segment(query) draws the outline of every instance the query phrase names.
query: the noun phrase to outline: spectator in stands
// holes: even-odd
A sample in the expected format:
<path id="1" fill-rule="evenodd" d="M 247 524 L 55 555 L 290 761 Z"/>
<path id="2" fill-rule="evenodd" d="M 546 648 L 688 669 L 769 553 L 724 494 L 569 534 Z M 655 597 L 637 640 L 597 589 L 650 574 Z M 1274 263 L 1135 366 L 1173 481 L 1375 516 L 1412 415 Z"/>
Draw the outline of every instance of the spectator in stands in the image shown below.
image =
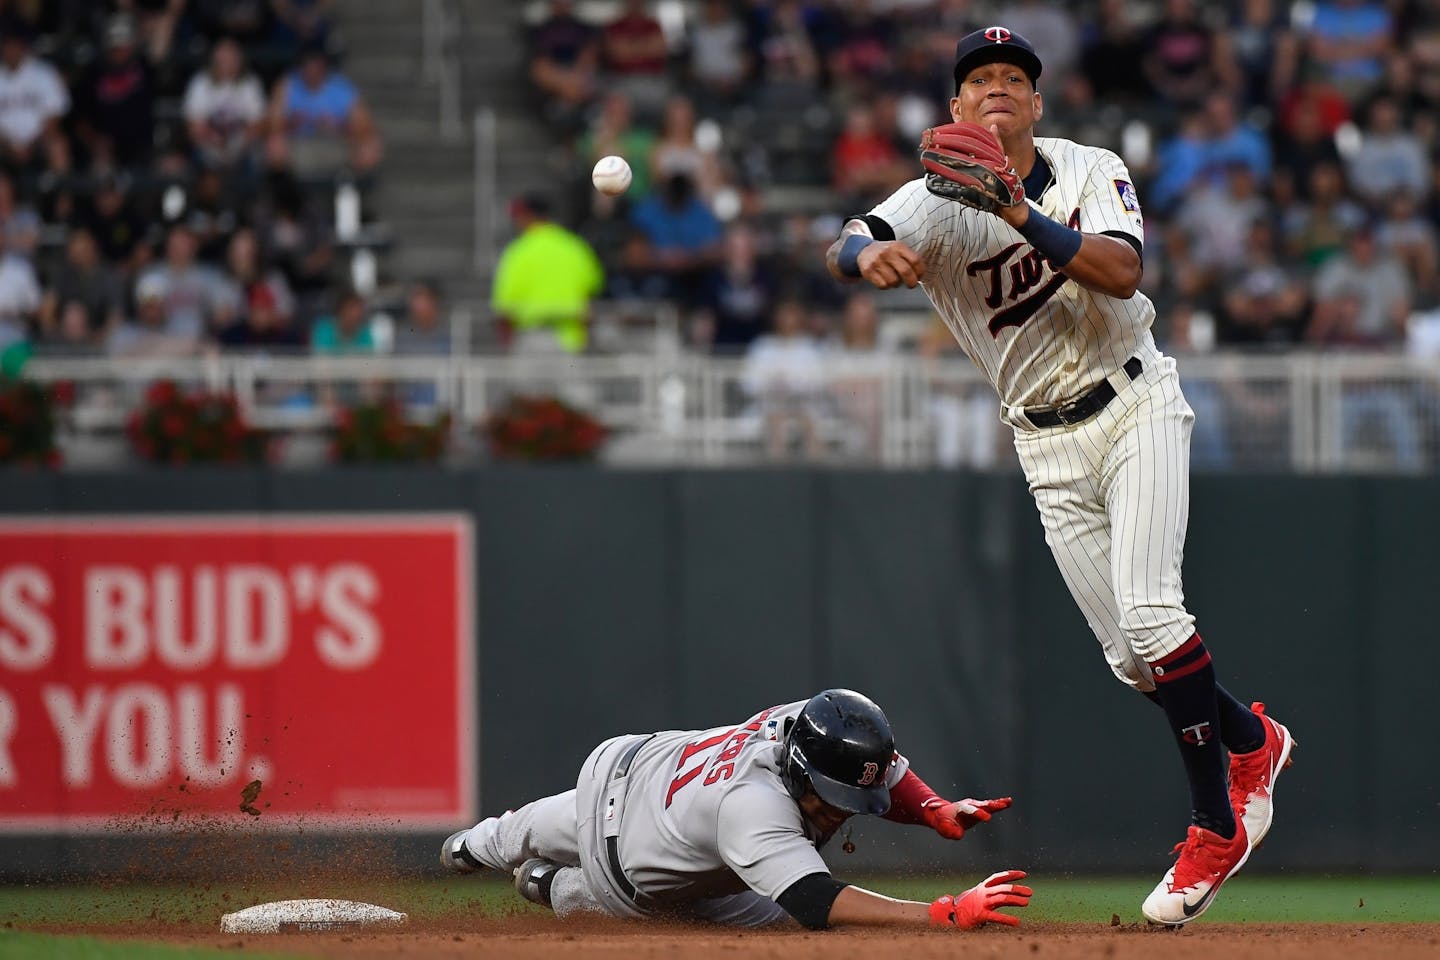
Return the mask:
<path id="1" fill-rule="evenodd" d="M 1270 144 L 1256 128 L 1236 116 L 1234 101 L 1227 93 L 1215 93 L 1205 99 L 1203 114 L 1186 116 L 1176 137 L 1162 147 L 1159 172 L 1151 191 L 1157 205 L 1163 210 L 1169 209 L 1185 192 L 1200 183 L 1223 185 L 1230 167 L 1237 162 L 1247 165 L 1261 187 L 1269 183 L 1272 162 Z"/>
<path id="2" fill-rule="evenodd" d="M 294 325 L 291 315 L 278 301 L 272 287 L 263 283 L 246 287 L 243 292 L 244 298 L 243 307 L 226 326 L 221 329 L 217 338 L 221 346 L 228 351 L 277 351 L 283 353 L 299 350 L 305 346 L 305 337 Z"/>
<path id="3" fill-rule="evenodd" d="M 156 94 L 155 78 L 149 62 L 140 54 L 138 29 L 133 18 L 126 14 L 116 14 L 105 26 L 103 53 L 87 72 L 77 92 L 76 114 L 78 134 L 93 167 L 100 169 L 139 169 L 148 166 L 155 147 L 154 105 Z"/>
<path id="4" fill-rule="evenodd" d="M 832 37 L 818 45 L 824 57 L 831 88 L 844 97 L 871 97 L 895 72 L 895 51 L 898 46 L 897 31 L 891 19 L 867 4 L 849 5 L 838 13 Z"/>
<path id="5" fill-rule="evenodd" d="M 31 340 L 33 331 L 32 327 L 41 305 L 42 293 L 33 267 L 28 258 L 6 251 L 0 258 L 0 350 L 16 342 Z"/>
<path id="6" fill-rule="evenodd" d="M 838 338 L 828 353 L 828 393 L 844 426 L 842 441 L 847 455 L 873 461 L 880 459 L 884 412 L 884 376 L 888 359 L 879 344 L 879 316 L 874 297 L 865 291 L 851 294 L 845 305 Z"/>
<path id="7" fill-rule="evenodd" d="M 1046 85 L 1052 89 L 1060 89 L 1076 66 L 1080 57 L 1080 29 L 1075 17 L 1064 5 L 1051 3 L 1046 0 L 1019 0 L 1004 11 L 1002 21 L 1007 28 L 1024 37 L 1039 51 L 1044 51 L 1044 70 Z"/>
<path id="8" fill-rule="evenodd" d="M 1315 311 L 1306 339 L 1320 345 L 1369 349 L 1399 349 L 1404 343 L 1412 296 L 1410 280 L 1399 260 L 1378 250 L 1373 229 L 1368 224 L 1350 234 L 1344 251 L 1328 261 L 1314 282 Z M 1422 468 L 1419 424 L 1414 406 L 1402 387 L 1380 383 L 1347 386 L 1341 400 L 1343 450 L 1349 452 L 1364 446 L 1375 431 L 1386 435 L 1395 467 L 1406 471 Z"/>
<path id="9" fill-rule="evenodd" d="M 181 224 L 171 227 L 166 239 L 164 260 L 144 270 L 137 281 L 135 300 L 139 303 L 142 291 L 157 295 L 162 299 L 167 333 L 198 343 L 208 338 L 213 331 L 212 323 L 223 296 L 221 277 L 213 268 L 197 263 L 197 242 L 190 230 Z"/>
<path id="10" fill-rule="evenodd" d="M 41 221 L 39 215 L 33 207 L 17 200 L 13 179 L 0 171 L 0 234 L 7 254 L 33 258 L 38 241 Z"/>
<path id="11" fill-rule="evenodd" d="M 356 291 L 348 290 L 340 295 L 333 314 L 319 317 L 312 326 L 310 336 L 311 349 L 316 354 L 372 354 L 377 352 L 377 345 L 369 319 L 367 305 L 364 297 Z"/>
<path id="12" fill-rule="evenodd" d="M 773 321 L 773 332 L 755 339 L 747 353 L 741 379 L 745 392 L 755 403 L 763 422 L 766 454 L 772 459 L 784 459 L 793 444 L 793 433 L 798 430 L 806 458 L 819 459 L 822 451 L 819 424 L 823 411 L 824 366 L 819 347 L 806 332 L 805 307 L 794 299 L 785 299 L 777 305 Z"/>
<path id="13" fill-rule="evenodd" d="M 1290 255 L 1311 266 L 1320 266 L 1342 247 L 1347 236 L 1360 228 L 1366 218 L 1363 209 L 1346 195 L 1343 174 L 1337 165 L 1321 164 L 1312 169 L 1307 201 L 1282 213 L 1282 227 L 1284 231 L 1286 248 Z"/>
<path id="14" fill-rule="evenodd" d="M 65 172 L 70 168 L 69 146 L 61 129 L 61 122 L 70 109 L 70 96 L 58 72 L 46 61 L 31 54 L 31 34 L 29 25 L 16 18 L 0 20 L 0 164 L 12 174 L 31 176 L 46 172 Z"/>
<path id="15" fill-rule="evenodd" d="M 1395 100 L 1387 96 L 1377 98 L 1371 103 L 1367 126 L 1358 149 L 1350 157 L 1350 180 L 1353 192 L 1373 208 L 1379 208 L 1396 193 L 1408 193 L 1423 199 L 1428 193 L 1431 179 L 1430 163 L 1424 147 L 1414 134 L 1402 128 L 1400 109 Z"/>
<path id="16" fill-rule="evenodd" d="M 657 184 L 678 176 L 685 176 L 695 184 L 703 197 L 712 197 L 721 184 L 722 176 L 714 153 L 702 150 L 696 139 L 696 117 L 692 100 L 682 95 L 675 95 L 666 102 L 660 134 L 652 150 L 650 159 L 651 175 Z"/>
<path id="17" fill-rule="evenodd" d="M 625 158 L 631 167 L 632 175 L 631 194 L 642 197 L 649 193 L 652 185 L 651 170 L 652 153 L 656 147 L 657 138 L 654 132 L 633 122 L 633 110 L 630 98 L 623 92 L 611 91 L 604 99 L 600 110 L 591 128 L 581 139 L 577 148 L 581 159 L 588 170 L 602 157 L 613 155 Z"/>
<path id="18" fill-rule="evenodd" d="M 187 196 L 183 221 L 196 240 L 199 259 L 208 263 L 220 263 L 225 257 L 230 238 L 242 223 L 241 205 L 218 171 L 201 170 Z"/>
<path id="19" fill-rule="evenodd" d="M 1100 0 L 1096 17 L 1097 24 L 1081 55 L 1081 70 L 1089 82 L 1095 97 L 1102 102 L 1134 104 L 1148 101 L 1152 95 L 1144 67 L 1148 50 L 1145 46 L 1145 39 L 1135 25 L 1128 0 Z"/>
<path id="20" fill-rule="evenodd" d="M 84 329 L 83 342 L 99 343 L 107 330 L 120 322 L 123 315 L 123 292 L 119 279 L 109 265 L 101 260 L 98 246 L 93 235 L 82 227 L 71 230 L 66 243 L 65 258 L 44 292 L 40 305 L 39 316 L 42 333 L 49 338 L 76 343 L 78 330 L 66 329 L 67 323 L 73 327 L 73 319 L 65 316 L 66 311 L 79 310 Z"/>
<path id="21" fill-rule="evenodd" d="M 1323 0 L 1315 4 L 1307 51 L 1311 59 L 1323 67 L 1334 84 L 1352 96 L 1358 95 L 1380 81 L 1383 73 L 1383 59 L 1391 44 L 1393 22 L 1387 6 L 1378 0 Z"/>
<path id="22" fill-rule="evenodd" d="M 271 13 L 269 0 L 188 0 L 188 14 L 204 34 L 213 40 L 223 37 L 233 38 L 244 45 L 257 47 L 267 39 L 271 30 Z"/>
<path id="23" fill-rule="evenodd" d="M 1274 0 L 1243 0 L 1230 25 L 1220 36 L 1228 40 L 1229 56 L 1234 62 L 1241 105 L 1263 107 L 1274 103 L 1282 92 L 1291 88 L 1299 61 L 1299 41 L 1288 28 L 1289 3 L 1278 3 Z"/>
<path id="24" fill-rule="evenodd" d="M 1193 0 L 1166 0 L 1163 18 L 1151 29 L 1143 46 L 1146 51 L 1143 64 L 1150 85 L 1167 104 L 1173 107 L 1194 108 L 1224 83 L 1229 64 L 1224 63 L 1213 31 L 1199 19 Z"/>
<path id="25" fill-rule="evenodd" d="M 1189 234 L 1189 251 L 1194 264 L 1208 271 L 1212 277 L 1223 280 L 1244 264 L 1247 257 L 1246 242 L 1253 224 L 1268 220 L 1270 216 L 1269 204 L 1258 190 L 1252 170 L 1244 162 L 1233 161 L 1229 167 L 1225 184 L 1220 187 L 1204 185 L 1188 194 L 1176 217 L 1176 224 Z"/>
<path id="26" fill-rule="evenodd" d="M 226 265 L 216 302 L 216 326 L 222 329 L 246 325 L 248 311 L 257 303 L 262 305 L 270 316 L 257 328 L 274 332 L 289 328 L 296 309 L 295 299 L 282 273 L 263 264 L 257 237 L 253 230 L 247 228 L 236 231 L 228 240 L 225 259 Z"/>
<path id="27" fill-rule="evenodd" d="M 600 44 L 595 30 L 575 15 L 573 0 L 551 0 L 549 16 L 532 30 L 529 39 L 529 66 L 531 81 L 545 99 L 545 107 L 552 121 L 566 122 L 595 96 Z"/>
<path id="28" fill-rule="evenodd" d="M 1373 226 L 1366 223 L 1350 232 L 1343 251 L 1331 258 L 1316 276 L 1314 283 L 1315 313 L 1306 337 L 1312 342 L 1333 345 L 1384 347 L 1399 344 L 1403 339 L 1405 322 L 1409 314 L 1412 296 L 1411 283 L 1400 260 L 1379 250 Z"/>
<path id="29" fill-rule="evenodd" d="M 290 178 L 282 177 L 273 183 L 273 206 L 263 210 L 258 231 L 262 249 L 267 250 L 269 258 L 285 276 L 292 290 L 306 307 L 301 312 L 311 314 L 308 304 L 327 292 L 332 281 L 336 263 L 332 220 L 324 215 L 317 204 L 309 204 L 299 186 Z"/>
<path id="30" fill-rule="evenodd" d="M 443 356 L 451 353 L 451 331 L 442 310 L 442 300 L 438 284 L 429 280 L 418 280 L 411 284 L 407 293 L 406 310 L 395 330 L 393 352 L 398 355 L 420 355 Z"/>
<path id="31" fill-rule="evenodd" d="M 164 277 L 156 273 L 149 273 L 141 276 L 135 290 L 136 322 L 124 322 L 113 328 L 106 342 L 106 352 L 115 356 L 160 358 L 190 356 L 198 352 L 201 344 L 200 336 L 189 323 L 175 323 L 167 310 L 169 287 Z"/>
<path id="32" fill-rule="evenodd" d="M 667 279 L 652 271 L 651 264 L 653 259 L 648 238 L 643 232 L 632 225 L 625 236 L 613 264 L 606 267 L 607 277 L 605 296 L 607 300 L 640 303 L 664 300 L 668 294 L 669 286 Z"/>
<path id="33" fill-rule="evenodd" d="M 298 68 L 276 83 L 270 105 L 267 150 L 272 167 L 289 170 L 300 179 L 329 178 L 348 165 L 353 172 L 363 175 L 373 170 L 382 158 L 382 142 L 367 105 L 354 83 L 333 68 L 326 50 L 314 47 L 305 50 Z"/>
<path id="34" fill-rule="evenodd" d="M 1341 126 L 1351 119 L 1350 103 L 1338 89 L 1330 83 L 1324 70 L 1312 65 L 1303 71 L 1301 82 L 1282 96 L 1279 105 L 1279 132 L 1283 138 L 1294 138 L 1301 123 L 1316 125 L 1325 138 L 1333 138 Z"/>
<path id="35" fill-rule="evenodd" d="M 1423 215 L 1421 205 L 1413 195 L 1400 193 L 1389 200 L 1385 217 L 1376 228 L 1376 240 L 1382 253 L 1394 256 L 1406 267 L 1409 277 L 1416 286 L 1417 300 L 1427 301 L 1422 305 L 1429 308 L 1440 289 L 1440 239 L 1433 220 Z"/>
<path id="36" fill-rule="evenodd" d="M 1290 114 L 1288 129 L 1282 132 L 1276 152 L 1277 160 L 1299 193 L 1308 197 L 1310 180 L 1316 167 L 1322 165 L 1339 166 L 1342 162 L 1332 132 L 1327 132 L 1322 121 L 1323 108 L 1314 102 L 1301 102 Z"/>
<path id="37" fill-rule="evenodd" d="M 274 22 L 272 38 L 278 49 L 292 53 L 313 45 L 328 46 L 334 5 L 334 0 L 271 0 L 271 9 Z"/>
<path id="38" fill-rule="evenodd" d="M 796 0 L 777 0 L 766 16 L 757 20 L 757 27 L 752 36 L 756 58 L 760 65 L 767 96 L 778 98 L 806 97 L 816 89 L 821 79 L 821 60 L 806 25 L 804 7 Z"/>
<path id="39" fill-rule="evenodd" d="M 875 111 L 867 104 L 854 104 L 847 111 L 845 127 L 832 148 L 833 184 L 836 191 L 866 208 L 890 193 L 915 175 L 915 165 L 901 156 L 888 133 L 877 126 Z"/>
<path id="40" fill-rule="evenodd" d="M 187 132 L 197 160 L 203 168 L 220 171 L 227 175 L 248 173 L 264 131 L 266 108 L 264 93 L 258 79 L 246 70 L 240 45 L 229 37 L 219 40 L 212 49 L 208 69 L 196 73 L 186 89 L 183 106 Z"/>
<path id="41" fill-rule="evenodd" d="M 765 329 L 775 305 L 776 287 L 774 279 L 758 259 L 754 230 L 746 224 L 734 224 L 725 233 L 724 261 L 715 275 L 714 287 L 708 299 L 713 305 L 714 322 L 712 344 L 716 353 L 739 353 L 749 346 Z"/>
<path id="42" fill-rule="evenodd" d="M 602 37 L 605 67 L 612 79 L 641 78 L 653 83 L 659 79 L 662 85 L 668 58 L 668 49 L 663 29 L 659 21 L 649 10 L 647 0 L 624 0 L 618 16 L 604 27 Z"/>
<path id="43" fill-rule="evenodd" d="M 1259 220 L 1251 224 L 1244 250 L 1244 261 L 1232 283 L 1223 284 L 1223 309 L 1217 321 L 1216 339 L 1222 346 L 1277 347 L 1294 345 L 1300 341 L 1304 332 L 1308 294 L 1300 277 L 1278 260 L 1275 231 L 1267 221 Z"/>
<path id="44" fill-rule="evenodd" d="M 504 248 L 496 266 L 491 304 L 501 328 L 502 339 L 518 352 L 541 354 L 584 351 L 588 337 L 589 303 L 604 288 L 605 276 L 596 254 L 582 239 L 550 220 L 550 202 L 536 194 L 518 198 L 511 206 L 511 218 L 520 234 Z"/>
<path id="45" fill-rule="evenodd" d="M 721 225 L 709 208 L 696 196 L 693 180 L 684 174 L 673 174 L 663 182 L 659 193 L 643 200 L 635 208 L 632 217 L 634 223 L 648 238 L 650 257 L 649 270 L 668 279 L 670 295 L 688 306 L 697 306 L 709 288 L 713 270 L 720 260 L 722 233 Z"/>
<path id="46" fill-rule="evenodd" d="M 1411 129 L 1419 120 L 1432 116 L 1437 102 L 1420 88 L 1415 59 L 1406 50 L 1392 49 L 1386 56 L 1384 77 L 1381 83 L 1371 94 L 1360 114 L 1369 117 L 1369 108 L 1376 97 L 1387 97 L 1393 100 L 1399 108 L 1402 128 Z"/>
<path id="47" fill-rule="evenodd" d="M 688 40 L 690 80 L 700 95 L 715 103 L 728 103 L 737 98 L 753 67 L 747 47 L 745 26 L 728 0 L 705 0 L 699 18 L 691 23 Z"/>
<path id="48" fill-rule="evenodd" d="M 94 235 L 102 257 L 117 268 L 127 280 L 150 259 L 149 227 L 145 218 L 141 217 L 129 199 L 130 177 L 117 173 L 107 173 L 98 178 L 93 197 L 81 204 L 77 218 L 79 225 Z M 0 188 L 0 197 L 4 197 L 4 190 Z"/>

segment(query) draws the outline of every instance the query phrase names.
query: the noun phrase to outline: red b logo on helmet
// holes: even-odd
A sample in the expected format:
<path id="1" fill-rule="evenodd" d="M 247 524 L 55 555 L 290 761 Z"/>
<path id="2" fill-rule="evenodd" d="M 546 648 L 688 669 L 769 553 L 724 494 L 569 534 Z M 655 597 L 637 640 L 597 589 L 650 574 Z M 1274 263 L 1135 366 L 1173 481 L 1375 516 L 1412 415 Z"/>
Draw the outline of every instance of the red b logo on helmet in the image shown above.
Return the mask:
<path id="1" fill-rule="evenodd" d="M 870 762 L 864 764 L 862 775 L 858 781 L 858 785 L 863 786 L 872 785 L 879 771 L 878 763 Z"/>
<path id="2" fill-rule="evenodd" d="M 1012 36 L 1011 31 L 1006 28 L 997 26 L 993 26 L 986 29 L 983 34 L 986 39 L 996 43 L 1001 43 L 1008 42 Z"/>

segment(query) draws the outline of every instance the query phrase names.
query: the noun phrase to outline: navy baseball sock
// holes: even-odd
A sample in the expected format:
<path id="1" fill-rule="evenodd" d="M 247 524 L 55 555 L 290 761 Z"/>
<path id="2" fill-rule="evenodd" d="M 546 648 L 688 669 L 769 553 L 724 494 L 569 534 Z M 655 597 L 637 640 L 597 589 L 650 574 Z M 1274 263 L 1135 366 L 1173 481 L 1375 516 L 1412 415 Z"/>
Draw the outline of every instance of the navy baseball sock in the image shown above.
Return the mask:
<path id="1" fill-rule="evenodd" d="M 1259 718 L 1232 695 L 1221 685 L 1216 683 L 1216 690 L 1221 738 L 1227 750 L 1232 754 L 1249 753 L 1263 746 L 1265 741 L 1265 730 Z M 1142 691 L 1145 696 L 1158 706 L 1163 706 L 1157 693 L 1153 691 Z"/>
<path id="2" fill-rule="evenodd" d="M 1170 722 L 1185 766 L 1191 794 L 1193 823 L 1228 839 L 1235 835 L 1236 825 L 1228 795 L 1225 758 L 1220 737 L 1220 714 L 1214 671 L 1208 651 L 1197 633 L 1178 649 L 1151 664 L 1158 699 Z"/>

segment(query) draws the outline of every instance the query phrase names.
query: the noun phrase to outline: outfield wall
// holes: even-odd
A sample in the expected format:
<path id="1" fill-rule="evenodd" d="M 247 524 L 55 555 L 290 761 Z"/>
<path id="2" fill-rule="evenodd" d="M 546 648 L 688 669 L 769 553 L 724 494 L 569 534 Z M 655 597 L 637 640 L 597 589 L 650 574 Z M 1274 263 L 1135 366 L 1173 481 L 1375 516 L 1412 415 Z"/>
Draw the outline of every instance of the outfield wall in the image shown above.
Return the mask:
<path id="1" fill-rule="evenodd" d="M 0 510 L 9 517 L 82 519 L 146 514 L 443 513 L 471 518 L 478 781 L 479 811 L 492 813 L 567 787 L 592 744 L 615 733 L 731 722 L 767 705 L 838 684 L 866 691 L 885 707 L 916 770 L 947 796 L 1015 795 L 1016 807 L 957 847 L 882 823 L 856 830 L 857 854 L 831 856 L 838 869 L 984 870 L 1003 866 L 1084 871 L 1155 870 L 1180 836 L 1188 803 L 1178 763 L 1157 709 L 1113 680 L 1051 561 L 1024 485 L 1014 476 L 834 471 L 736 472 L 610 472 L 581 469 L 500 469 L 466 472 L 396 469 L 284 473 L 194 470 L 111 474 L 6 474 L 0 484 Z M 1440 840 L 1440 753 L 1425 723 L 1439 662 L 1428 599 L 1440 582 L 1440 484 L 1429 479 L 1248 477 L 1196 476 L 1186 572 L 1189 600 L 1224 682 L 1240 697 L 1263 697 L 1298 736 L 1297 764 L 1280 789 L 1277 824 L 1255 869 L 1432 869 Z M 0 876 L 44 877 L 110 870 L 150 841 L 30 831 L 1 838 Z M 397 863 L 418 866 L 433 862 L 437 828 L 427 823 L 380 842 Z M 406 700 L 398 694 L 368 703 L 404 730 Z M 27 682 L 21 671 L 0 667 L 6 688 Z M 333 733 L 338 751 L 348 747 L 343 723 Z"/>

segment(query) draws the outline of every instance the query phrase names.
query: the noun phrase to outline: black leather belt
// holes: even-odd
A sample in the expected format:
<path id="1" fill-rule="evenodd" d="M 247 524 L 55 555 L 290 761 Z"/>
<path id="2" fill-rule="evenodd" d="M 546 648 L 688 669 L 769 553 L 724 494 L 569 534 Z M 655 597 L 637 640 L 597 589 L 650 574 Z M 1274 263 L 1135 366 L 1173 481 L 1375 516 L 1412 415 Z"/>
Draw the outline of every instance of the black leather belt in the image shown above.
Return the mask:
<path id="1" fill-rule="evenodd" d="M 606 850 L 608 863 L 614 880 L 624 894 L 633 902 L 637 901 L 639 894 L 635 887 L 626 877 L 618 855 L 618 836 L 606 837 Z M 617 781 L 625 778 L 636 756 L 644 745 L 648 743 L 655 735 L 643 737 L 630 746 L 621 757 L 612 776 L 612 781 Z"/>
<path id="2" fill-rule="evenodd" d="M 1024 416 L 1038 429 L 1064 425 L 1077 425 L 1095 416 L 1117 395 L 1115 387 L 1106 378 L 1089 391 L 1076 399 L 1057 407 L 1024 407 Z M 1139 357 L 1131 357 L 1122 368 L 1131 381 L 1135 380 L 1144 369 Z"/>

